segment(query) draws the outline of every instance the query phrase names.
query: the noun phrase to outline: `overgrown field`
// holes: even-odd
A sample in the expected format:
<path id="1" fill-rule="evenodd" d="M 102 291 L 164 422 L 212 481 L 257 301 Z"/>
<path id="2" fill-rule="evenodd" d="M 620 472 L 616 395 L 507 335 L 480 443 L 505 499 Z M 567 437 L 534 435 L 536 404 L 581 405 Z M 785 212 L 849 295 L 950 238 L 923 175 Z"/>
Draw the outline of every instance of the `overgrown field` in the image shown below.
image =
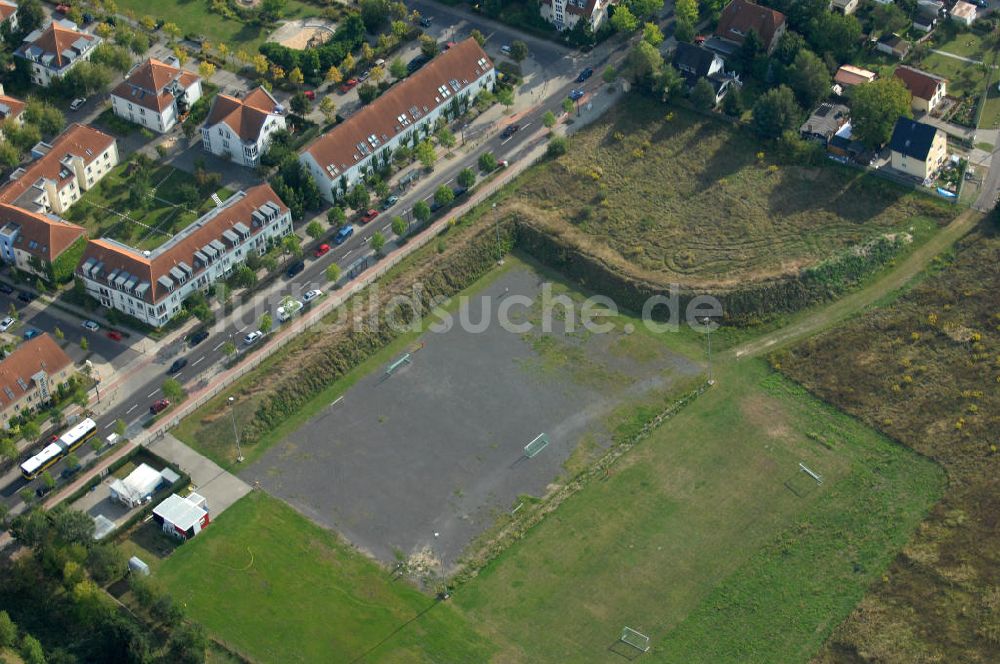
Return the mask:
<path id="1" fill-rule="evenodd" d="M 940 493 L 943 478 L 935 466 L 813 398 L 757 361 L 723 368 L 717 384 L 612 467 L 609 478 L 589 484 L 454 594 L 456 603 L 504 649 L 506 662 L 604 662 L 625 624 L 653 637 L 653 662 L 807 662 L 885 568 Z M 801 461 L 824 476 L 820 486 L 798 469 Z"/>
<path id="2" fill-rule="evenodd" d="M 566 155 L 535 168 L 518 182 L 516 194 L 507 204 L 523 218 L 606 262 L 621 266 L 639 278 L 703 287 L 724 287 L 791 274 L 887 233 L 926 232 L 952 217 L 952 210 L 939 202 L 853 170 L 827 163 L 812 167 L 777 164 L 754 137 L 722 123 L 680 109 L 664 114 L 664 106 L 639 96 L 629 96 L 627 110 L 624 106 L 575 136 Z"/>
<path id="3" fill-rule="evenodd" d="M 198 537 L 183 546 L 159 566 L 157 576 L 194 619 L 203 624 L 212 635 L 257 662 L 486 662 L 495 648 L 447 603 L 441 603 L 392 575 L 281 502 L 257 490 L 230 507 Z"/>
<path id="4" fill-rule="evenodd" d="M 1000 276 L 997 271 L 1000 237 L 995 217 L 961 242 L 955 254 L 935 262 L 936 273 L 894 303 L 774 358 L 782 370 L 822 397 L 944 465 L 949 479 L 948 491 L 893 564 L 883 582 L 875 584 L 849 620 L 839 627 L 818 662 L 878 661 L 886 663 L 939 662 L 1000 662 L 1000 472 L 998 451 L 1000 424 Z"/>

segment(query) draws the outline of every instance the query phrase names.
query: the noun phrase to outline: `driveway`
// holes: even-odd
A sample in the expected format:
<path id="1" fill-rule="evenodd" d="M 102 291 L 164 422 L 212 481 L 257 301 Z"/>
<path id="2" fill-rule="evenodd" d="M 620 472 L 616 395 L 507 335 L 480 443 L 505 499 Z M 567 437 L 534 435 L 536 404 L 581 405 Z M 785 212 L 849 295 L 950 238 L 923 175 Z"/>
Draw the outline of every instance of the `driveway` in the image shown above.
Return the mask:
<path id="1" fill-rule="evenodd" d="M 224 470 L 213 462 L 182 443 L 170 434 L 166 434 L 147 445 L 153 452 L 174 463 L 190 475 L 194 490 L 207 499 L 208 506 L 213 519 L 238 500 L 251 491 L 250 485 Z"/>

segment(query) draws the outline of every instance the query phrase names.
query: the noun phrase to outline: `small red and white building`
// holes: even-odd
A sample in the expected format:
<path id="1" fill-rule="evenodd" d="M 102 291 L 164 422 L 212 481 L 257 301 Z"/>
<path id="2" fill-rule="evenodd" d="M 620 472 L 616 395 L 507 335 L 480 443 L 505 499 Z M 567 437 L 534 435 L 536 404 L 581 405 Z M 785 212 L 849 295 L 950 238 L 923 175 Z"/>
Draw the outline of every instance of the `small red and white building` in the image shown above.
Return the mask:
<path id="1" fill-rule="evenodd" d="M 173 493 L 153 509 L 153 518 L 156 523 L 160 524 L 164 533 L 181 539 L 188 540 L 194 537 L 210 523 L 210 518 L 206 498 L 196 493 L 192 493 L 185 497 Z"/>

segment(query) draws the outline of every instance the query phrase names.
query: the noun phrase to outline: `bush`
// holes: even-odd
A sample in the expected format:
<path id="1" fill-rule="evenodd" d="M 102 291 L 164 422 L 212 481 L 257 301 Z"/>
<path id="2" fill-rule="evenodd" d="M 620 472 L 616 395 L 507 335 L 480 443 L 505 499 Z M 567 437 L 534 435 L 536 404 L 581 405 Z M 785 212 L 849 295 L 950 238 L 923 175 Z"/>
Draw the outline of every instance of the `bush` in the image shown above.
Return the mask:
<path id="1" fill-rule="evenodd" d="M 563 155 L 566 153 L 568 146 L 568 141 L 565 137 L 559 136 L 555 136 L 549 141 L 546 152 L 549 157 L 558 157 Z"/>

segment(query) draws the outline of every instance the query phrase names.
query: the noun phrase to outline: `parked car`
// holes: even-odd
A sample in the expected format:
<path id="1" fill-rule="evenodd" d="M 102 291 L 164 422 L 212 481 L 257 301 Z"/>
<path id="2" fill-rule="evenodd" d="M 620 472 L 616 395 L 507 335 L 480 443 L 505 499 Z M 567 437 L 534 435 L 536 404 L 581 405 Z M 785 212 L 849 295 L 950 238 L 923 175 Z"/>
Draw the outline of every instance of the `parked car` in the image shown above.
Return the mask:
<path id="1" fill-rule="evenodd" d="M 14 289 L 6 283 L 0 283 L 0 292 L 9 295 L 14 293 Z"/>
<path id="2" fill-rule="evenodd" d="M 75 99 L 71 102 L 69 107 L 71 111 L 76 111 L 83 107 L 87 100 L 88 99 L 80 97 Z"/>
<path id="3" fill-rule="evenodd" d="M 303 93 L 305 97 L 311 101 L 315 101 L 316 97 L 316 94 L 314 90 L 307 90 Z"/>
<path id="4" fill-rule="evenodd" d="M 178 373 L 188 364 L 188 360 L 185 358 L 177 358 L 171 365 L 168 369 L 167 373 L 172 375 Z"/>
<path id="5" fill-rule="evenodd" d="M 334 237 L 333 241 L 335 245 L 342 245 L 354 232 L 354 226 L 349 224 L 340 228 Z"/>
<path id="6" fill-rule="evenodd" d="M 291 265 L 286 271 L 286 276 L 290 278 L 294 277 L 303 271 L 305 267 L 305 263 L 300 260 Z"/>
<path id="7" fill-rule="evenodd" d="M 508 44 L 503 44 L 500 49 L 500 52 L 504 55 L 509 56 L 512 54 L 512 50 L 510 45 Z"/>
<path id="8" fill-rule="evenodd" d="M 575 82 L 583 83 L 593 75 L 594 71 L 591 67 L 587 67 L 580 72 Z"/>
<path id="9" fill-rule="evenodd" d="M 32 327 L 24 332 L 23 337 L 24 340 L 29 340 L 34 338 L 40 335 L 41 331 L 36 328 Z"/>
<path id="10" fill-rule="evenodd" d="M 386 210 L 398 202 L 399 198 L 395 195 L 391 195 L 383 201 L 382 210 Z"/>
<path id="11" fill-rule="evenodd" d="M 375 209 L 369 209 L 360 219 L 361 223 L 368 223 L 372 221 L 379 215 L 379 211 Z"/>
<path id="12" fill-rule="evenodd" d="M 315 299 L 320 298 L 323 294 L 322 290 L 317 289 L 312 289 L 303 294 L 303 302 L 308 303 Z"/>
<path id="13" fill-rule="evenodd" d="M 100 325 L 96 322 L 91 320 L 87 320 L 82 323 L 82 326 L 89 331 L 97 331 L 100 329 Z"/>
<path id="14" fill-rule="evenodd" d="M 20 291 L 17 296 L 18 300 L 19 300 L 25 303 L 29 303 L 36 299 L 36 295 L 27 291 Z"/>
<path id="15" fill-rule="evenodd" d="M 61 3 L 56 5 L 56 11 L 63 14 L 68 14 L 71 9 L 70 5 L 63 3 Z"/>
<path id="16" fill-rule="evenodd" d="M 13 317 L 9 316 L 0 321 L 0 332 L 5 332 L 9 329 L 14 325 L 16 321 Z"/>
<path id="17" fill-rule="evenodd" d="M 407 65 L 407 69 L 410 74 L 414 73 L 426 64 L 430 59 L 422 54 L 411 59 Z"/>
<path id="18" fill-rule="evenodd" d="M 149 408 L 150 414 L 154 415 L 158 414 L 166 409 L 170 406 L 170 401 L 166 399 L 160 399 L 152 403 Z"/>
<path id="19" fill-rule="evenodd" d="M 248 334 L 244 337 L 243 341 L 245 345 L 252 345 L 262 338 L 265 335 L 259 330 L 257 330 Z"/>
<path id="20" fill-rule="evenodd" d="M 455 199 L 458 199 L 468 193 L 468 188 L 459 186 L 453 189 L 453 194 Z"/>
<path id="21" fill-rule="evenodd" d="M 370 70 L 366 69 L 359 74 L 358 77 L 359 82 L 363 82 L 367 80 L 370 76 Z"/>
<path id="22" fill-rule="evenodd" d="M 324 243 L 318 246 L 315 251 L 313 255 L 317 258 L 321 257 L 330 251 L 330 244 Z"/>
<path id="23" fill-rule="evenodd" d="M 80 471 L 82 467 L 81 465 L 77 465 L 77 466 L 65 468 L 60 474 L 61 480 L 66 480 L 70 479 L 74 476 Z"/>
<path id="24" fill-rule="evenodd" d="M 304 306 L 302 302 L 289 297 L 284 300 L 281 306 L 278 307 L 276 313 L 279 322 L 284 322 L 290 319 L 300 311 Z"/>
<path id="25" fill-rule="evenodd" d="M 122 341 L 123 337 L 122 333 L 116 330 L 108 331 L 106 336 L 110 339 L 114 341 Z"/>
<path id="26" fill-rule="evenodd" d="M 352 89 L 358 84 L 358 80 L 355 78 L 350 78 L 345 81 L 343 81 L 339 87 L 340 93 L 347 93 Z"/>
<path id="27" fill-rule="evenodd" d="M 189 338 L 189 343 L 190 347 L 194 347 L 209 337 L 210 334 L 208 330 L 200 330 L 193 333 Z"/>
<path id="28" fill-rule="evenodd" d="M 457 44 L 453 41 L 449 41 L 443 44 L 442 50 L 446 51 L 449 50 Z"/>
<path id="29" fill-rule="evenodd" d="M 509 165 L 509 161 L 507 160 L 502 160 L 498 162 L 498 168 L 507 168 Z"/>
<path id="30" fill-rule="evenodd" d="M 427 28 L 432 25 L 433 17 L 422 17 L 419 22 L 421 26 Z"/>
<path id="31" fill-rule="evenodd" d="M 574 101 L 581 99 L 585 94 L 582 89 L 573 89 L 569 94 L 569 98 Z"/>
<path id="32" fill-rule="evenodd" d="M 507 139 L 512 137 L 521 127 L 517 124 L 511 124 L 506 127 L 501 133 L 501 139 Z"/>
<path id="33" fill-rule="evenodd" d="M 384 67 L 386 63 L 386 62 L 383 58 L 379 58 L 374 62 L 374 66 Z"/>
<path id="34" fill-rule="evenodd" d="M 35 493 L 36 497 L 41 498 L 47 495 L 53 489 L 48 486 L 43 484 L 36 488 Z"/>

